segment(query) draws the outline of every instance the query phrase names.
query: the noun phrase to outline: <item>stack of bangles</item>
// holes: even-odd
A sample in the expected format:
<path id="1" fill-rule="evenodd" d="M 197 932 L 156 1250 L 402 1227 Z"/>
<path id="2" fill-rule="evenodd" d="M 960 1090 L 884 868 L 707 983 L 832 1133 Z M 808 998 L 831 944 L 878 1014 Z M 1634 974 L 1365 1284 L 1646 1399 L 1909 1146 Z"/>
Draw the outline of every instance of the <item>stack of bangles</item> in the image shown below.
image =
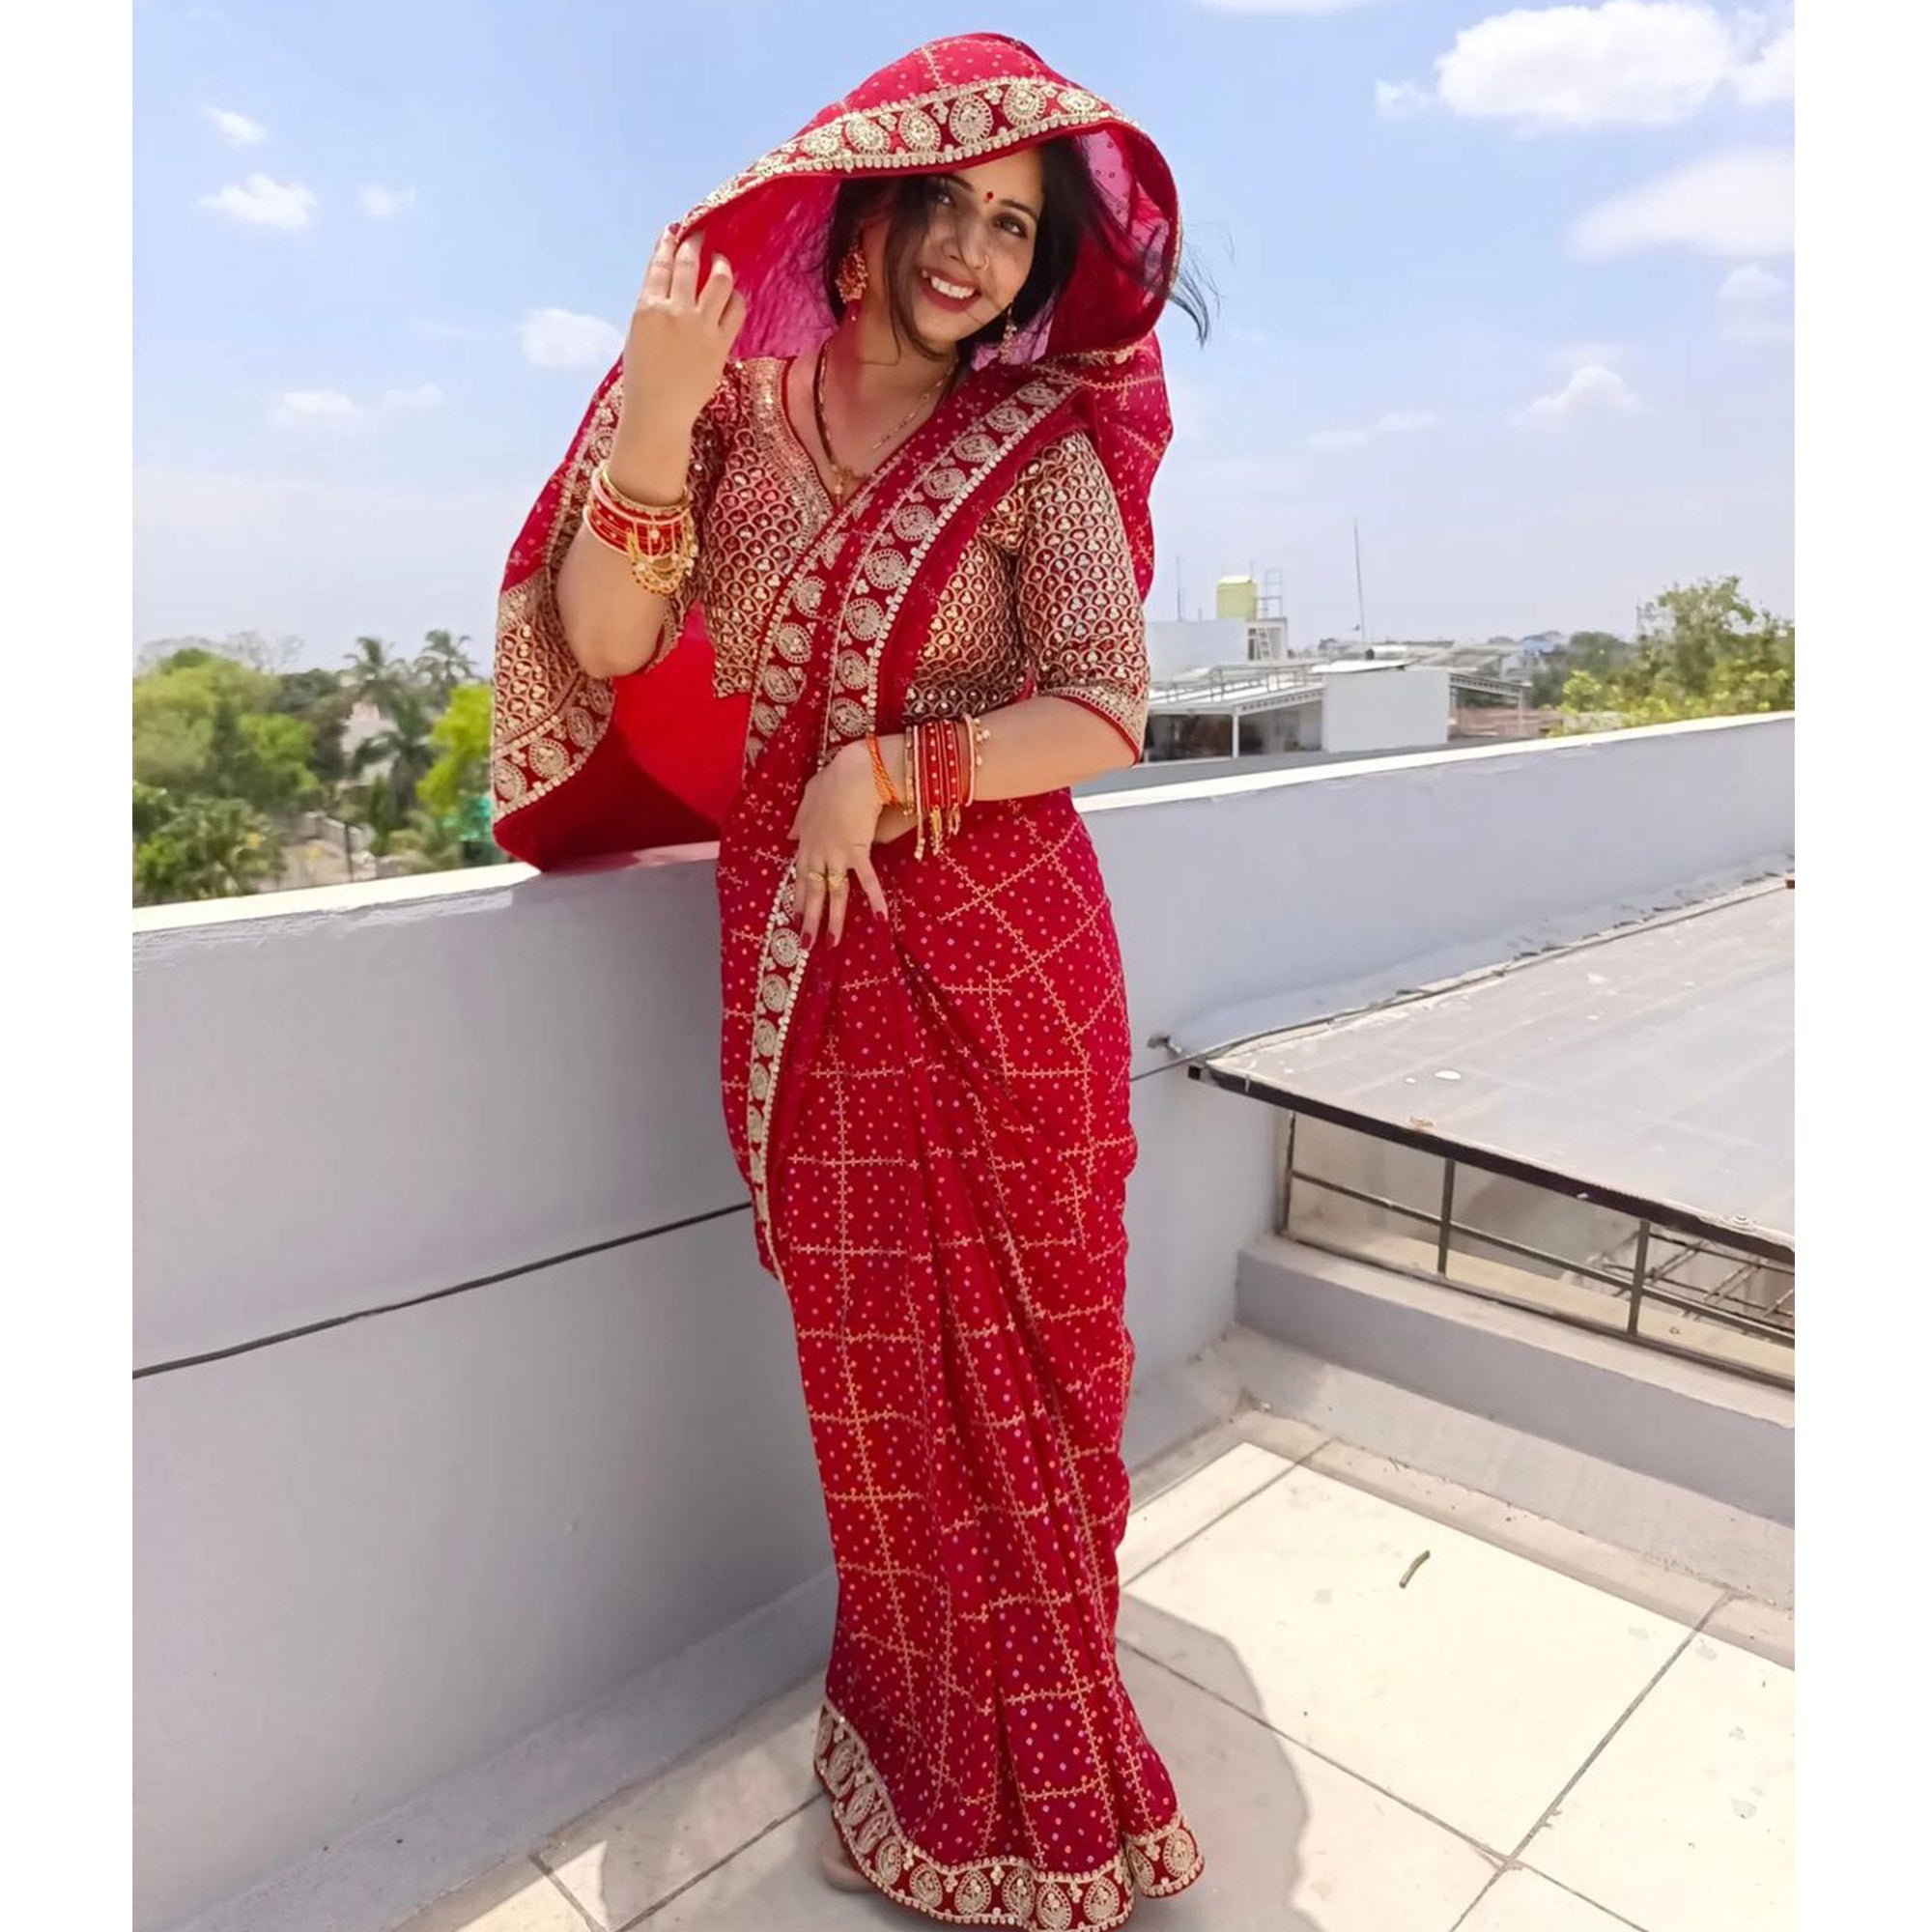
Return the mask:
<path id="1" fill-rule="evenodd" d="M 628 558 L 633 577 L 641 589 L 668 598 L 678 594 L 696 558 L 696 528 L 688 491 L 669 506 L 649 505 L 624 496 L 611 480 L 607 464 L 600 464 L 594 472 L 582 515 L 583 526 L 594 537 Z"/>
<path id="2" fill-rule="evenodd" d="M 949 832 L 958 831 L 962 807 L 973 802 L 977 788 L 977 772 L 984 757 L 980 749 L 991 736 L 982 721 L 970 715 L 963 718 L 914 722 L 904 727 L 904 780 L 902 789 L 894 787 L 876 733 L 867 738 L 879 802 L 911 810 L 917 831 L 915 856 L 924 856 L 928 824 L 936 851 Z"/>

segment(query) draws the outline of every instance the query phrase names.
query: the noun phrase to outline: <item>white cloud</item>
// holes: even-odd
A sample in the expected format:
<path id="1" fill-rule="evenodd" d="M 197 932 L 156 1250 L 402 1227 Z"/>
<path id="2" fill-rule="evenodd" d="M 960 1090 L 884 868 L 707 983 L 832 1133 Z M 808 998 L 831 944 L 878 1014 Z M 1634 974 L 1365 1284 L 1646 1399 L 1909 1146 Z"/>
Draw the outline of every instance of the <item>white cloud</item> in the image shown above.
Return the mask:
<path id="1" fill-rule="evenodd" d="M 206 118 L 212 122 L 228 144 L 240 148 L 258 144 L 267 138 L 267 128 L 244 114 L 210 107 L 203 110 Z"/>
<path id="2" fill-rule="evenodd" d="M 1733 267 L 1720 285 L 1718 294 L 1724 339 L 1740 343 L 1758 344 L 1789 342 L 1794 333 L 1784 298 L 1790 294 L 1791 283 L 1751 262 Z"/>
<path id="3" fill-rule="evenodd" d="M 625 340 L 621 331 L 601 318 L 552 307 L 531 312 L 520 327 L 523 354 L 535 366 L 553 368 L 605 368 L 614 361 Z"/>
<path id="4" fill-rule="evenodd" d="M 1521 8 L 1491 15 L 1459 32 L 1449 51 L 1436 58 L 1435 93 L 1408 83 L 1377 82 L 1377 108 L 1387 119 L 1414 112 L 1434 99 L 1455 113 L 1474 118 L 1506 120 L 1526 130 L 1669 125 L 1687 120 L 1728 85 L 1751 104 L 1791 99 L 1790 33 L 1764 46 L 1765 17 L 1751 13 L 1723 14 L 1701 0 L 1604 0 L 1604 4 Z"/>
<path id="5" fill-rule="evenodd" d="M 1386 119 L 1406 118 L 1426 110 L 1434 100 L 1429 90 L 1407 82 L 1394 83 L 1378 80 L 1376 84 L 1376 105 L 1378 114 Z"/>
<path id="6" fill-rule="evenodd" d="M 1606 412 L 1614 413 L 1634 412 L 1641 406 L 1622 375 L 1600 363 L 1588 363 L 1574 370 L 1563 389 L 1537 397 L 1512 418 L 1514 425 L 1552 432 L 1563 430 L 1580 417 Z"/>
<path id="7" fill-rule="evenodd" d="M 1314 452 L 1333 452 L 1363 447 L 1377 436 L 1410 433 L 1435 427 L 1439 419 L 1434 410 L 1405 412 L 1385 412 L 1371 427 L 1348 426 L 1311 432 L 1302 438 L 1304 447 Z"/>
<path id="8" fill-rule="evenodd" d="M 1605 341 L 1582 341 L 1558 346 L 1546 353 L 1546 359 L 1551 367 L 1567 375 L 1583 366 L 1594 363 L 1614 367 L 1629 356 L 1630 352 L 1627 345 Z"/>
<path id="9" fill-rule="evenodd" d="M 1729 271 L 1719 289 L 1719 299 L 1744 303 L 1761 302 L 1788 291 L 1791 285 L 1787 280 L 1770 272 L 1754 262 L 1738 266 Z"/>
<path id="10" fill-rule="evenodd" d="M 359 421 L 365 412 L 349 395 L 337 390 L 285 391 L 276 401 L 271 415 L 273 422 L 280 427 L 341 427 Z"/>
<path id="11" fill-rule="evenodd" d="M 432 382 L 409 386 L 393 386 L 384 391 L 375 410 L 341 390 L 290 390 L 277 397 L 270 413 L 271 421 L 280 428 L 340 428 L 364 423 L 375 413 L 403 414 L 431 412 L 445 407 L 447 398 L 440 385 Z"/>
<path id="12" fill-rule="evenodd" d="M 1787 101 L 1795 99 L 1795 33 L 1788 28 L 1769 44 L 1759 58 L 1738 71 L 1734 78 L 1740 100 L 1752 105 Z"/>
<path id="13" fill-rule="evenodd" d="M 260 173 L 248 176 L 244 184 L 225 185 L 218 193 L 201 197 L 201 204 L 246 224 L 297 230 L 309 226 L 318 197 L 301 184 L 282 183 Z"/>
<path id="14" fill-rule="evenodd" d="M 361 189 L 358 199 L 362 212 L 372 219 L 388 219 L 414 209 L 417 198 L 414 188 L 391 189 L 370 185 Z"/>
<path id="15" fill-rule="evenodd" d="M 1338 428 L 1308 433 L 1303 439 L 1304 446 L 1314 451 L 1335 451 L 1364 446 L 1369 440 L 1369 431 L 1361 428 Z"/>
<path id="16" fill-rule="evenodd" d="M 1794 158 L 1787 149 L 1736 149 L 1719 152 L 1613 197 L 1585 213 L 1571 230 L 1571 251 L 1587 259 L 1606 258 L 1655 246 L 1680 246 L 1714 255 L 1741 257 L 1789 254 L 1794 244 Z"/>

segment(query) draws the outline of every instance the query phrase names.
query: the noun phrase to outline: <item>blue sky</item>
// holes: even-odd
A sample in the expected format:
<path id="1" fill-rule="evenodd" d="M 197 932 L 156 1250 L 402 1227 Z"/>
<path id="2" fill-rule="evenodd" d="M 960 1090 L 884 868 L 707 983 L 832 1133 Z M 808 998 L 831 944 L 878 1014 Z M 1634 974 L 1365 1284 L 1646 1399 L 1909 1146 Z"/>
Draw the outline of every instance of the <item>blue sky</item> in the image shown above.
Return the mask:
<path id="1" fill-rule="evenodd" d="M 1179 430 L 1154 495 L 1160 559 L 1150 613 L 1211 607 L 1214 578 L 1251 566 L 1282 570 L 1293 642 L 1348 635 L 1357 616 L 1350 519 L 1359 517 L 1371 636 L 1466 636 L 1630 625 L 1635 603 L 1677 580 L 1738 571 L 1747 596 L 1792 609 L 1792 417 L 1789 12 L 1662 0 L 1514 9 L 1463 0 L 1038 0 L 1026 8 L 727 0 L 683 9 L 591 0 L 136 1 L 134 56 L 135 639 L 253 629 L 301 639 L 300 662 L 338 663 L 362 632 L 412 646 L 434 625 L 488 639 L 503 553 L 609 357 L 656 231 L 867 72 L 933 34 L 1009 31 L 1150 128 L 1176 169 L 1191 249 L 1221 294 L 1211 343 L 1163 324 Z"/>

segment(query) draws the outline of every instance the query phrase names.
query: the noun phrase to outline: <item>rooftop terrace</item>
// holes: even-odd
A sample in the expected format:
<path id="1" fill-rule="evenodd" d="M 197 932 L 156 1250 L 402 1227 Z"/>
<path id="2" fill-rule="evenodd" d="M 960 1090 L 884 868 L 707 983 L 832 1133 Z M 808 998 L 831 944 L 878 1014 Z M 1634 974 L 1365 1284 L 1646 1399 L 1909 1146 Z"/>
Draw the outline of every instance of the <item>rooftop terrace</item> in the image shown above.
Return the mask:
<path id="1" fill-rule="evenodd" d="M 140 1932 L 512 1932 L 891 1923 L 892 1908 L 824 1889 L 805 1856 L 822 1819 L 806 1747 L 835 1587 L 783 1304 L 760 1271 L 716 1099 L 716 926 L 707 847 L 569 876 L 511 868 L 136 917 L 136 1923 Z M 1435 992 L 1726 898 L 1784 917 L 1792 807 L 1790 719 L 1768 718 L 1138 785 L 1082 799 L 1122 934 L 1136 1043 L 1128 1313 L 1140 1357 L 1126 1449 L 1137 1482 L 1121 1634 L 1124 1671 L 1201 1834 L 1208 1876 L 1144 1920 L 1218 1932 L 1772 1932 L 1790 1921 L 1791 1390 L 1774 1381 L 1306 1236 L 1283 1204 L 1288 1110 L 1192 1079 L 1234 1040 L 1373 1013 L 1408 1027 Z M 1304 1105 L 1375 1101 L 1343 1030 Z M 1743 1065 L 1691 1011 L 1678 1026 L 1699 1091 Z M 1448 1040 L 1471 1066 L 1484 1031 L 1450 1006 Z M 1691 1178 L 1680 1161 L 1642 1179 L 1678 1205 Z M 1548 1121 L 1529 1120 L 1528 1155 L 1561 1166 Z M 1775 1225 L 1761 1187 L 1734 1204 Z"/>
<path id="2" fill-rule="evenodd" d="M 1792 1658 L 1789 1613 L 1358 1448 L 1307 1423 L 1249 1407 L 1147 1470 L 1122 1552 L 1122 1666 L 1127 1684 L 1180 1789 L 1208 1862 L 1202 1881 L 1179 1899 L 1143 1904 L 1149 1925 L 1224 1932 L 1756 1932 L 1791 1922 Z M 827 1811 L 809 1761 L 820 1682 L 809 1676 L 664 1774 L 629 1789 L 408 1921 L 406 1932 L 565 1932 L 784 1926 L 804 1932 L 909 1923 L 899 1907 L 831 1891 L 812 1859 Z M 1242 1335 L 1229 1352 L 1253 1359 L 1276 1346 Z"/>

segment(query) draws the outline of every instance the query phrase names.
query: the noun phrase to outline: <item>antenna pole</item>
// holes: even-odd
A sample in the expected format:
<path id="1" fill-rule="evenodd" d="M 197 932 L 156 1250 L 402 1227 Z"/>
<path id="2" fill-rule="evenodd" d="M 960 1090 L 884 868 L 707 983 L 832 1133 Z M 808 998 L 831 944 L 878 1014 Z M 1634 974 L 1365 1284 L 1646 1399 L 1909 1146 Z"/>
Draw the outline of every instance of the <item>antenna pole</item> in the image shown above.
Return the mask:
<path id="1" fill-rule="evenodd" d="M 1358 520 L 1351 519 L 1354 534 L 1354 555 L 1357 582 L 1359 626 L 1363 647 L 1366 649 L 1370 641 L 1366 621 L 1360 551 Z"/>

